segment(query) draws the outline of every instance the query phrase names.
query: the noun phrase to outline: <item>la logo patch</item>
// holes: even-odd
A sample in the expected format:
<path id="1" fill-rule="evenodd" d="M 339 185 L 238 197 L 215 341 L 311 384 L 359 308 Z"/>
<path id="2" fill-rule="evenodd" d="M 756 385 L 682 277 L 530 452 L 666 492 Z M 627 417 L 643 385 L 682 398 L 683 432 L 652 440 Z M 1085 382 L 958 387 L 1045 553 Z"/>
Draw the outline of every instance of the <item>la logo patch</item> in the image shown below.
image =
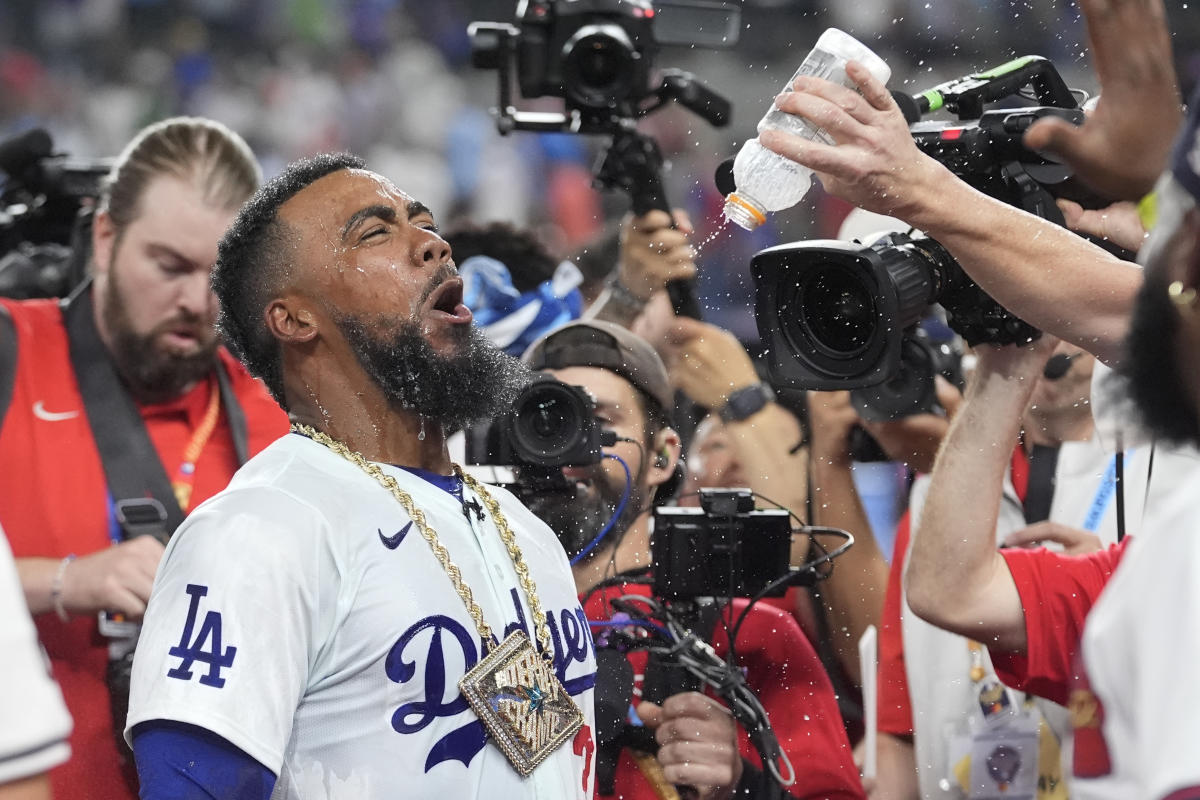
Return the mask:
<path id="1" fill-rule="evenodd" d="M 191 669 L 194 663 L 198 661 L 208 665 L 208 671 L 198 679 L 201 684 L 221 689 L 225 684 L 225 679 L 221 675 L 221 670 L 232 666 L 237 648 L 233 646 L 222 648 L 222 618 L 219 612 L 207 610 L 198 632 L 194 633 L 201 599 L 207 595 L 208 587 L 189 583 L 185 590 L 191 599 L 184 627 L 179 644 L 169 649 L 169 656 L 181 659 L 180 663 L 167 672 L 168 677 L 189 681 L 193 676 Z"/>

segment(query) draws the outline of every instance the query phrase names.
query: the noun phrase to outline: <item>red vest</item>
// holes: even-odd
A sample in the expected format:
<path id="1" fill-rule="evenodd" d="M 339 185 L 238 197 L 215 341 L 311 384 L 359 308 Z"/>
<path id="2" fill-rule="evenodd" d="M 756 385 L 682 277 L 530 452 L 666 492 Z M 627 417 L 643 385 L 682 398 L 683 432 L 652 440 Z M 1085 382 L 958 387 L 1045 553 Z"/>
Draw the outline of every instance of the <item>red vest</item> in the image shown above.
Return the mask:
<path id="1" fill-rule="evenodd" d="M 103 470 L 68 353 L 68 342 L 57 300 L 17 302 L 0 300 L 12 315 L 19 345 L 14 391 L 0 431 L 0 521 L 16 558 L 84 556 L 110 546 L 108 496 Z M 51 773 L 55 796 L 99 799 L 135 797 L 121 773 L 122 761 L 133 761 L 128 751 L 120 753 L 114 740 L 106 683 L 107 643 L 99 634 L 95 617 L 76 617 L 64 625 L 52 612 L 34 619 L 74 721 L 71 760 Z M 148 432 L 168 475 L 173 477 L 192 432 L 204 414 L 216 376 L 211 375 L 184 395 L 165 403 L 139 406 Z M 256 380 L 222 348 L 219 355 L 247 420 L 249 454 L 256 453 L 288 430 L 286 416 Z M 224 408 L 217 426 L 196 463 L 192 508 L 225 487 L 237 468 L 232 435 Z"/>

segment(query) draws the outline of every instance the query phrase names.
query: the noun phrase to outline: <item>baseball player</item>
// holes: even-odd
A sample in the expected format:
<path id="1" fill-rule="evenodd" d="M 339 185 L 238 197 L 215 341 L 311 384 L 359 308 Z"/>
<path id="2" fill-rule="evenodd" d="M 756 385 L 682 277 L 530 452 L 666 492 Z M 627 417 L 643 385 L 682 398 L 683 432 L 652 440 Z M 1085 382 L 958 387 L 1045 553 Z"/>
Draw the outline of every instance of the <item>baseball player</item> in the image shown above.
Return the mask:
<path id="1" fill-rule="evenodd" d="M 135 665 L 127 737 L 134 747 L 144 797 L 323 798 L 474 797 L 584 798 L 591 797 L 593 646 L 565 556 L 553 533 L 510 495 L 462 476 L 446 454 L 445 430 L 506 408 L 526 379 L 524 368 L 486 343 L 472 324 L 448 246 L 438 235 L 431 211 L 345 154 L 300 161 L 252 197 L 223 241 L 213 284 L 222 304 L 221 328 L 239 355 L 290 413 L 294 431 L 249 462 L 225 491 L 196 510 L 170 543 L 153 590 Z"/>

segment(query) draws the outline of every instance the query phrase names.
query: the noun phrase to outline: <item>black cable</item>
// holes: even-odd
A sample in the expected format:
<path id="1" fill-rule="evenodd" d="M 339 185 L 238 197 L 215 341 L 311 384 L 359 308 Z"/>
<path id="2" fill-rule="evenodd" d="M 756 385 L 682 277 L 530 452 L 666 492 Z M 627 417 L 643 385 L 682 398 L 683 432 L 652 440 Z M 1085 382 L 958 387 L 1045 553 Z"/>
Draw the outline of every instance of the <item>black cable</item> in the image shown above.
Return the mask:
<path id="1" fill-rule="evenodd" d="M 1125 536 L 1126 529 L 1125 522 L 1125 501 L 1124 460 L 1124 451 L 1119 451 L 1114 455 L 1116 488 L 1117 542 L 1122 541 Z"/>
<path id="2" fill-rule="evenodd" d="M 848 550 L 854 543 L 854 536 L 845 530 L 820 526 L 805 526 L 803 530 L 811 536 L 813 532 L 825 535 L 837 535 L 845 538 L 844 543 L 832 552 L 826 550 L 815 538 L 814 543 L 823 553 L 816 561 L 808 562 L 804 567 L 796 569 L 770 583 L 756 595 L 752 597 L 735 622 L 730 637 L 730 651 L 734 650 L 736 638 L 751 608 L 758 602 L 780 587 L 806 580 L 808 576 L 815 576 L 813 583 L 828 578 L 833 566 L 833 560 Z M 817 575 L 818 568 L 828 563 L 831 570 L 823 575 Z"/>

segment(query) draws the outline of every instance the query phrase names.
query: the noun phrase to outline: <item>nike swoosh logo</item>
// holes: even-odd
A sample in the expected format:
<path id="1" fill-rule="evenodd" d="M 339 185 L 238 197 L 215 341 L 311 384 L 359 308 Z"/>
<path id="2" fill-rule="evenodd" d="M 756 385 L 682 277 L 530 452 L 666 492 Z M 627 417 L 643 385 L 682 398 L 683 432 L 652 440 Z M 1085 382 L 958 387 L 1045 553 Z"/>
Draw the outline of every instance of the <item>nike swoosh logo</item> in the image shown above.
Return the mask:
<path id="1" fill-rule="evenodd" d="M 397 548 L 408 533 L 413 524 L 411 521 L 407 524 L 395 534 L 389 537 L 384 535 L 381 529 L 377 529 L 380 539 L 386 548 L 393 551 Z"/>
<path id="2" fill-rule="evenodd" d="M 33 415 L 41 420 L 54 422 L 59 421 L 63 421 L 75 418 L 80 415 L 80 411 L 52 412 L 45 410 L 43 401 L 36 401 L 33 406 Z"/>

